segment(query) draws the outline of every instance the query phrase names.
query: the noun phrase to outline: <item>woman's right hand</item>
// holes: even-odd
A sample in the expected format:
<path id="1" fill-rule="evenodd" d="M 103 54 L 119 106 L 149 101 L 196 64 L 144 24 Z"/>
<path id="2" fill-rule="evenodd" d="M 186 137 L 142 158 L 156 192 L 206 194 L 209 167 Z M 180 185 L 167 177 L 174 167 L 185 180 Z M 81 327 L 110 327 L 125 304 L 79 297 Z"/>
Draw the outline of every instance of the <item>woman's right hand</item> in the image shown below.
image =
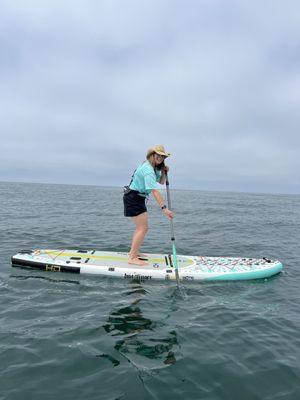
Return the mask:
<path id="1" fill-rule="evenodd" d="M 172 211 L 167 208 L 166 207 L 163 211 L 166 216 L 170 219 L 173 219 L 174 217 L 174 213 Z"/>

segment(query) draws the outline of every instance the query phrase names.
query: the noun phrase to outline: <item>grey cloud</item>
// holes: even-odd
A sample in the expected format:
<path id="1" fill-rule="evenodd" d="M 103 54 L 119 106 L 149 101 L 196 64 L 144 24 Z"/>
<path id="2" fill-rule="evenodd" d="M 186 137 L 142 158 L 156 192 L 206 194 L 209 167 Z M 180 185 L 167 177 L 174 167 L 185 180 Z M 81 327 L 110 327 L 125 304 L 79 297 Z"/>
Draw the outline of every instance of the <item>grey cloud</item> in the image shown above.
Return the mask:
<path id="1" fill-rule="evenodd" d="M 299 6 L 296 1 L 281 2 L 193 1 L 109 1 L 42 2 L 32 1 L 24 3 L 3 2 L 0 24 L 5 27 L 0 35 L 1 58 L 0 63 L 0 131 L 1 139 L 0 180 L 14 179 L 42 181 L 121 185 L 144 155 L 147 148 L 154 143 L 164 143 L 174 155 L 169 162 L 172 168 L 174 186 L 185 188 L 246 190 L 248 185 L 251 190 L 259 190 L 300 192 L 299 172 L 299 97 L 300 89 L 298 48 L 300 28 Z"/>

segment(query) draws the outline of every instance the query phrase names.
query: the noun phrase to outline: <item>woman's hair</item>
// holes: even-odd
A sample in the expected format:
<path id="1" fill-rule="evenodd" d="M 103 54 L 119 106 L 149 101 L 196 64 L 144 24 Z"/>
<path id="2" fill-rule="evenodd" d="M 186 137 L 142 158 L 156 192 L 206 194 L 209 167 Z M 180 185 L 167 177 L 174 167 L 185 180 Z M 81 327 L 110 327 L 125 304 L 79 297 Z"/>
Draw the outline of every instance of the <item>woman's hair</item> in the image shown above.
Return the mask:
<path id="1" fill-rule="evenodd" d="M 150 158 L 155 154 L 154 150 L 153 152 L 148 153 L 146 158 L 147 158 L 148 161 L 150 161 Z"/>
<path id="2" fill-rule="evenodd" d="M 154 169 L 160 171 L 164 169 L 165 167 L 164 160 L 158 165 L 153 166 Z M 154 154 L 157 154 L 153 151 L 152 153 L 147 154 L 147 157 L 146 157 L 149 162 L 151 162 L 150 159 Z"/>

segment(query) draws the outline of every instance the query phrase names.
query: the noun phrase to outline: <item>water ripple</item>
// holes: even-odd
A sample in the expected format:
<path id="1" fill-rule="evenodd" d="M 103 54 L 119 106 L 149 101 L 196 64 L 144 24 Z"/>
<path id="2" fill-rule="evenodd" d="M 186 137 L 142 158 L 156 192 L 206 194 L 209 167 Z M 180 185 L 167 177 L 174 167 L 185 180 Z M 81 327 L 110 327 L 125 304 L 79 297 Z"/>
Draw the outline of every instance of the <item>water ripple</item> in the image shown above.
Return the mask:
<path id="1" fill-rule="evenodd" d="M 123 217 L 121 193 L 120 189 L 74 186 L 0 183 L 0 235 L 1 240 L 0 257 L 0 398 L 5 400 L 42 399 L 112 399 L 192 399 L 295 400 L 300 398 L 300 365 L 299 270 L 300 208 L 299 196 L 267 195 L 179 191 L 171 192 L 176 213 L 175 224 L 178 253 L 185 254 L 222 255 L 278 258 L 284 262 L 284 274 L 265 280 L 244 282 L 190 283 L 178 289 L 174 282 L 158 283 L 148 282 L 140 283 L 114 279 L 11 269 L 10 256 L 22 248 L 56 247 L 61 248 L 84 247 L 128 252 L 132 223 Z M 149 202 L 150 228 L 143 251 L 170 252 L 169 224 L 154 204 Z"/>

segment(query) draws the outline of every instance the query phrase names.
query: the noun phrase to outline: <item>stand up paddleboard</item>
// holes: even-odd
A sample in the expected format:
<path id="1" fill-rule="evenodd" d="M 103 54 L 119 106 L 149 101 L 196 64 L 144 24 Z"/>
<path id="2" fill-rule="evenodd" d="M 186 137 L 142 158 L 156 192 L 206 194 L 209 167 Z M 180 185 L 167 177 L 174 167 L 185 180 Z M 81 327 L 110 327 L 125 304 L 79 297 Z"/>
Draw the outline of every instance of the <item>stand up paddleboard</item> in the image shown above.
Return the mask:
<path id="1" fill-rule="evenodd" d="M 128 254 L 120 252 L 109 252 L 78 249 L 80 250 L 22 250 L 11 258 L 12 266 L 16 267 L 36 269 L 54 272 L 70 272 L 79 274 L 89 274 L 145 280 L 176 280 L 175 270 L 173 263 L 172 256 L 167 254 L 147 254 L 146 257 L 140 258 L 150 263 L 145 266 L 139 266 L 128 264 Z M 248 258 L 214 257 L 190 256 L 177 255 L 177 261 L 180 280 L 190 281 L 207 280 L 245 280 L 263 278 L 267 278 L 281 272 L 283 267 L 280 262 L 264 258 L 260 259 Z"/>

